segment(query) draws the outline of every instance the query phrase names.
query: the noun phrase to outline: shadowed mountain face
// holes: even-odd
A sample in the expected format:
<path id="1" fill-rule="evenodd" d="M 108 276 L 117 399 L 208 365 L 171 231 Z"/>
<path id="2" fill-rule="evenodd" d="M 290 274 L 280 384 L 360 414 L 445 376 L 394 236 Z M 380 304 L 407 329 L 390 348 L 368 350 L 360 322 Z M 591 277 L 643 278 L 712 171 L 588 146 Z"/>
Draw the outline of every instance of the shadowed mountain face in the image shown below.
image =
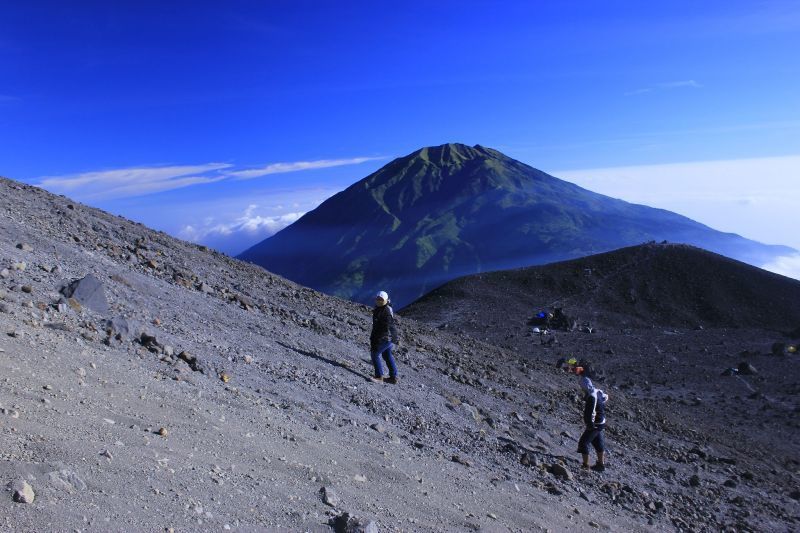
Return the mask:
<path id="1" fill-rule="evenodd" d="M 388 290 L 396 304 L 403 306 L 446 281 L 467 274 L 546 263 L 589 255 L 652 240 L 664 240 L 694 244 L 753 264 L 792 251 L 788 248 L 762 245 L 733 234 L 722 233 L 675 213 L 633 204 L 597 194 L 556 178 L 486 147 L 449 144 L 423 149 L 396 160 L 333 197 L 284 230 L 244 252 L 240 257 L 302 284 L 348 299 L 368 301 L 375 290 Z"/>
<path id="2" fill-rule="evenodd" d="M 553 307 L 563 307 L 568 315 L 604 328 L 620 326 L 657 326 L 723 328 L 760 328 L 777 331 L 790 331 L 800 323 L 800 282 L 692 246 L 680 245 L 649 244 L 636 246 L 574 260 L 540 266 L 468 276 L 446 283 L 402 310 L 403 315 L 436 325 L 444 323 L 484 336 L 485 324 L 500 324 L 492 328 L 493 342 L 501 342 L 538 310 Z"/>

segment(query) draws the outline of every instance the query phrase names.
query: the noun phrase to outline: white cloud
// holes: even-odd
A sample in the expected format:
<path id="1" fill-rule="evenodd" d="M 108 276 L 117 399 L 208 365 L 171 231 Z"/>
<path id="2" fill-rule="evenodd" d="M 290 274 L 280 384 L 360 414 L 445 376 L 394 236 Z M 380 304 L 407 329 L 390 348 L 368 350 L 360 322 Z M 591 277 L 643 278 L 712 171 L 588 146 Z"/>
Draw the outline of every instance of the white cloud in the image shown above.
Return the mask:
<path id="1" fill-rule="evenodd" d="M 148 167 L 137 167 L 40 178 L 38 185 L 56 193 L 71 194 L 82 199 L 92 200 L 109 199 L 143 195 L 175 189 L 197 184 L 214 182 L 223 179 L 216 171 L 229 168 L 231 164 L 219 163 L 209 163 L 198 165 Z"/>
<path id="2" fill-rule="evenodd" d="M 268 175 L 318 169 L 357 164 L 369 161 L 384 159 L 383 157 L 358 157 L 354 158 L 275 163 L 255 169 L 232 170 L 233 165 L 226 163 L 211 163 L 196 165 L 166 166 L 147 166 L 89 172 L 62 176 L 50 176 L 39 178 L 36 184 L 52 192 L 69 195 L 80 200 L 107 200 L 139 196 L 172 190 L 194 185 L 212 183 L 232 179 L 238 180 L 251 179 Z"/>
<path id="3" fill-rule="evenodd" d="M 385 159 L 384 157 L 358 157 L 354 158 L 310 161 L 272 163 L 263 167 L 229 172 L 228 175 L 236 179 L 250 179 L 264 176 L 274 174 L 326 168 L 349 165 L 358 164 L 369 161 Z"/>
<path id="4" fill-rule="evenodd" d="M 224 251 L 231 248 L 236 248 L 241 242 L 245 242 L 249 245 L 270 236 L 299 219 L 306 212 L 294 212 L 268 216 L 257 213 L 258 205 L 252 204 L 246 208 L 243 214 L 230 221 L 220 222 L 207 218 L 201 226 L 189 225 L 184 226 L 178 233 L 181 238 L 194 242 L 216 245 Z"/>
<path id="5" fill-rule="evenodd" d="M 650 93 L 660 91 L 682 88 L 694 88 L 696 89 L 704 87 L 694 80 L 680 80 L 678 81 L 674 81 L 657 84 L 653 86 L 634 90 L 623 93 L 627 96 Z"/>
<path id="6" fill-rule="evenodd" d="M 666 209 L 677 212 L 719 230 L 732 232 L 769 244 L 783 244 L 800 249 L 800 234 L 797 230 L 797 207 L 800 203 L 800 188 L 797 184 L 800 176 L 800 155 L 779 157 L 711 161 L 575 170 L 556 171 L 552 174 L 596 192 L 628 201 Z"/>
<path id="7" fill-rule="evenodd" d="M 800 280 L 800 254 L 796 254 L 792 255 L 779 257 L 769 263 L 761 266 L 763 269 L 792 278 Z"/>

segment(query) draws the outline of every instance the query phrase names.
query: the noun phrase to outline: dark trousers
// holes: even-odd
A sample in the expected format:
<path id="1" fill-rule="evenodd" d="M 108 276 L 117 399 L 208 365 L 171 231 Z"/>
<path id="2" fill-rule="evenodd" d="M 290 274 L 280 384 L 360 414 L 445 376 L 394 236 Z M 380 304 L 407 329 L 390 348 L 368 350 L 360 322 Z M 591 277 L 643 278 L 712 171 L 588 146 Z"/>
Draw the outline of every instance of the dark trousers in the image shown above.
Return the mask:
<path id="1" fill-rule="evenodd" d="M 393 343 L 387 341 L 379 345 L 378 348 L 371 353 L 371 357 L 375 372 L 376 377 L 383 377 L 383 368 L 381 358 L 382 357 L 385 361 L 389 369 L 389 374 L 392 378 L 397 376 L 397 367 L 392 352 Z"/>
<path id="2" fill-rule="evenodd" d="M 603 434 L 604 426 L 599 427 L 587 427 L 581 436 L 578 443 L 578 453 L 585 454 L 589 454 L 589 445 L 591 444 L 597 452 L 605 452 L 604 434 Z"/>

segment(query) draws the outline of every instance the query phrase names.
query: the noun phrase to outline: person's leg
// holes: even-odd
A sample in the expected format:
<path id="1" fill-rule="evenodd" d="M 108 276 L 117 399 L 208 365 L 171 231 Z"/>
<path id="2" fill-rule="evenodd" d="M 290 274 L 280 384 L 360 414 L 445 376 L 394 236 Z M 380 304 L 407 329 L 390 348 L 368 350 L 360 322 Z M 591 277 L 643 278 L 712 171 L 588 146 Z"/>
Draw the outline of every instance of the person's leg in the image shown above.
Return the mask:
<path id="1" fill-rule="evenodd" d="M 579 439 L 577 451 L 582 455 L 583 463 L 584 468 L 589 466 L 589 452 L 588 445 L 592 437 L 593 429 L 587 428 L 583 433 Z"/>
<path id="2" fill-rule="evenodd" d="M 392 353 L 392 343 L 388 343 L 388 347 L 383 351 L 382 355 L 387 365 L 389 370 L 389 374 L 390 378 L 396 378 L 398 373 L 396 363 Z"/>
<path id="3" fill-rule="evenodd" d="M 383 369 L 380 354 L 382 353 L 377 350 L 371 352 L 371 357 L 374 368 L 374 377 L 378 378 L 382 377 L 383 373 Z"/>
<path id="4" fill-rule="evenodd" d="M 604 464 L 604 455 L 605 449 L 604 436 L 604 432 L 601 428 L 597 433 L 597 435 L 593 442 L 593 445 L 596 451 L 597 455 L 597 464 L 603 466 Z"/>
<path id="5" fill-rule="evenodd" d="M 604 459 L 604 455 L 605 449 L 603 431 L 602 429 L 597 429 L 596 434 L 592 441 L 592 445 L 596 451 L 597 457 L 597 462 L 592 468 L 597 471 L 601 472 L 605 470 Z"/>

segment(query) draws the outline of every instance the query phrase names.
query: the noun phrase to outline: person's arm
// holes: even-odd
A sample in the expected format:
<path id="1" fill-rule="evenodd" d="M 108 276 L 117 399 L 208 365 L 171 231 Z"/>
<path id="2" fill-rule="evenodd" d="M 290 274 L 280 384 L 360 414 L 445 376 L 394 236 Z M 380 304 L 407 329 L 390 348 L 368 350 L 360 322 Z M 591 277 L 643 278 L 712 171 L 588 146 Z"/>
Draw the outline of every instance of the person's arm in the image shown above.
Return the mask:
<path id="1" fill-rule="evenodd" d="M 596 404 L 596 398 L 592 395 L 588 395 L 585 401 L 584 416 L 584 421 L 587 427 L 593 427 L 594 423 Z"/>
<path id="2" fill-rule="evenodd" d="M 395 344 L 399 344 L 400 340 L 399 332 L 397 326 L 397 318 L 394 314 L 390 307 L 390 313 L 389 330 L 391 338 L 391 342 Z"/>

